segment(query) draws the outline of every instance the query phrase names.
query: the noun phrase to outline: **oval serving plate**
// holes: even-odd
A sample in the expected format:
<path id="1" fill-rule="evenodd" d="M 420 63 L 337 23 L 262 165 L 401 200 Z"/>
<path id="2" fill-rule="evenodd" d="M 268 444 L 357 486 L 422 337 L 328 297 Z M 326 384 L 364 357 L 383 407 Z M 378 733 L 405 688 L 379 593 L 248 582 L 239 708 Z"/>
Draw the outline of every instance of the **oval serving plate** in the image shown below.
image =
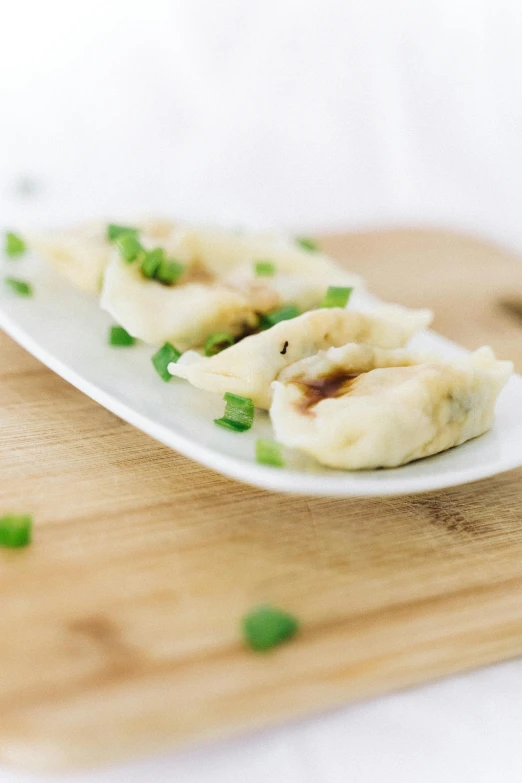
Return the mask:
<path id="1" fill-rule="evenodd" d="M 259 487 L 285 492 L 329 496 L 388 496 L 428 491 L 478 480 L 522 465 L 522 377 L 514 375 L 498 399 L 496 422 L 492 430 L 479 438 L 443 453 L 399 468 L 356 472 L 325 469 L 290 453 L 286 468 L 279 469 L 258 465 L 253 454 L 257 437 L 271 437 L 271 425 L 267 414 L 257 411 L 253 428 L 245 433 L 232 433 L 214 425 L 213 419 L 223 415 L 224 403 L 219 396 L 198 390 L 175 378 L 165 384 L 150 365 L 154 347 L 139 344 L 129 349 L 112 349 L 107 343 L 108 329 L 112 322 L 108 314 L 100 310 L 92 298 L 77 291 L 36 257 L 29 255 L 18 261 L 2 259 L 0 272 L 29 280 L 34 288 L 34 298 L 17 297 L 5 286 L 0 286 L 0 327 L 35 357 L 70 383 L 121 418 L 168 446 L 220 473 Z M 412 340 L 411 347 L 434 351 L 449 357 L 464 355 L 466 350 L 427 330 Z M 359 293 L 349 304 L 366 310 L 379 301 L 366 293 Z"/>

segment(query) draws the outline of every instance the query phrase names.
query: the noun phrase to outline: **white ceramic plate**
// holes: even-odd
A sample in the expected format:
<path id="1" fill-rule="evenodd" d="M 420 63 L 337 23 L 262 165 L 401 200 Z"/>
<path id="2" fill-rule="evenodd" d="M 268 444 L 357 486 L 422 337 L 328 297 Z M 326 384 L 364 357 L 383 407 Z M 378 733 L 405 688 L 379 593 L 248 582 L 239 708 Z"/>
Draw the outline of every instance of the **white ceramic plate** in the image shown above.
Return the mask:
<path id="1" fill-rule="evenodd" d="M 35 257 L 28 256 L 20 260 L 1 259 L 0 274 L 28 279 L 34 286 L 34 299 L 18 297 L 0 282 L 0 327 L 33 355 L 73 385 L 117 415 L 163 443 L 210 468 L 242 481 L 268 489 L 297 493 L 339 496 L 385 496 L 421 492 L 473 481 L 522 465 L 522 377 L 516 376 L 509 381 L 497 404 L 497 420 L 494 429 L 483 436 L 447 452 L 394 469 L 358 472 L 346 472 L 322 468 L 290 453 L 285 469 L 261 466 L 255 462 L 254 450 L 257 437 L 272 437 L 268 415 L 257 411 L 254 427 L 246 433 L 233 433 L 216 426 L 212 420 L 222 415 L 225 405 L 219 396 L 198 390 L 181 380 L 162 381 L 152 368 L 150 358 L 154 351 L 151 346 L 139 345 L 129 348 L 113 348 L 106 343 L 111 320 L 90 297 L 79 292 Z M 412 340 L 413 347 L 437 351 L 448 356 L 463 355 L 464 350 L 432 332 L 426 332 Z M 354 304 L 365 309 L 378 301 L 366 294 L 359 294 Z"/>

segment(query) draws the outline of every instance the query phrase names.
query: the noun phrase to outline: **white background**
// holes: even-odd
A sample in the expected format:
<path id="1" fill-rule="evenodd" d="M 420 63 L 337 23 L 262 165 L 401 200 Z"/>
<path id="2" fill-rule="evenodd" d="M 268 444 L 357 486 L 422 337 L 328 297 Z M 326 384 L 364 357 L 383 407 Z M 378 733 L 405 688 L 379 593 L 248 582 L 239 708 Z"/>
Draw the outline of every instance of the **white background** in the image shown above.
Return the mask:
<path id="1" fill-rule="evenodd" d="M 155 211 L 196 220 L 263 223 L 311 233 L 326 228 L 354 229 L 376 225 L 437 224 L 478 233 L 522 249 L 522 6 L 518 0 L 389 0 L 221 2 L 217 0 L 81 2 L 0 0 L 0 224 L 15 228 L 61 222 L 96 215 L 123 217 L 129 213 Z M 521 781 L 522 664 L 513 662 L 227 743 L 82 776 L 91 783 L 148 781 L 181 783 L 341 781 L 403 783 Z M 0 770 L 0 783 L 34 779 Z"/>

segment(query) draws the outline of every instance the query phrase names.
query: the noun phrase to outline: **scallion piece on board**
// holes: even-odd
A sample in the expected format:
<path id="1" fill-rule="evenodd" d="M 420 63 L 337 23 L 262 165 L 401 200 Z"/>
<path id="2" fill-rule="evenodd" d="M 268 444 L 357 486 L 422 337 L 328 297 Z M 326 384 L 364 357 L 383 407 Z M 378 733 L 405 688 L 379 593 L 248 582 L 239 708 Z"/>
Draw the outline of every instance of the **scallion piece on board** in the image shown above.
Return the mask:
<path id="1" fill-rule="evenodd" d="M 321 308 L 330 308 L 334 307 L 345 308 L 352 292 L 354 288 L 346 287 L 336 287 L 330 286 L 327 291 L 320 305 Z"/>
<path id="2" fill-rule="evenodd" d="M 219 419 L 215 419 L 214 422 L 219 425 L 238 432 L 242 432 L 251 428 L 254 420 L 254 405 L 251 399 L 227 392 L 224 396 L 226 403 L 225 411 L 223 417 Z"/>
<path id="3" fill-rule="evenodd" d="M 226 348 L 234 344 L 234 338 L 230 333 L 218 332 L 209 336 L 205 343 L 205 356 L 212 356 L 220 352 Z"/>
<path id="4" fill-rule="evenodd" d="M 172 377 L 171 373 L 167 370 L 170 363 L 176 363 L 181 355 L 181 352 L 176 349 L 171 343 L 167 342 L 152 356 L 152 363 L 157 372 L 164 381 L 169 381 Z"/>
<path id="5" fill-rule="evenodd" d="M 298 630 L 299 624 L 296 618 L 290 614 L 279 609 L 269 606 L 260 606 L 243 617 L 241 623 L 244 640 L 249 647 L 258 652 L 265 652 L 292 638 Z"/>
<path id="6" fill-rule="evenodd" d="M 19 548 L 27 546 L 31 542 L 32 534 L 32 517 L 29 515 L 11 515 L 0 516 L 0 546 L 7 548 Z"/>

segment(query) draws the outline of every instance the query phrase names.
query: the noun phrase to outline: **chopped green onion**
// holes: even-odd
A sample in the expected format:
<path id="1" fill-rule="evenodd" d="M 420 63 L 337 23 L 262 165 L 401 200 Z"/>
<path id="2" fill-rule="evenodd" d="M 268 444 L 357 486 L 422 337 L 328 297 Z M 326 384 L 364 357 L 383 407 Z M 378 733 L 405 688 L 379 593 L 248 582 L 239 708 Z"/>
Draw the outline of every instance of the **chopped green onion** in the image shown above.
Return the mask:
<path id="1" fill-rule="evenodd" d="M 292 638 L 298 630 L 299 626 L 297 619 L 290 614 L 279 609 L 269 606 L 260 606 L 242 618 L 241 627 L 246 644 L 256 651 L 264 652 Z"/>
<path id="2" fill-rule="evenodd" d="M 106 236 L 109 241 L 113 241 L 124 235 L 131 235 L 137 238 L 138 232 L 137 228 L 123 226 L 115 224 L 108 224 L 107 229 Z"/>
<path id="3" fill-rule="evenodd" d="M 320 306 L 322 308 L 330 308 L 334 307 L 345 308 L 353 290 L 351 287 L 339 287 L 329 286 Z"/>
<path id="4" fill-rule="evenodd" d="M 23 280 L 17 279 L 10 277 L 6 277 L 4 280 L 5 284 L 11 288 L 13 292 L 20 296 L 24 296 L 29 297 L 33 295 L 33 290 L 31 285 Z"/>
<path id="5" fill-rule="evenodd" d="M 173 285 L 179 280 L 185 269 L 184 265 L 175 260 L 162 260 L 158 266 L 155 273 L 155 279 L 164 284 L 169 285 Z"/>
<path id="6" fill-rule="evenodd" d="M 136 236 L 130 233 L 122 233 L 115 239 L 115 243 L 123 259 L 128 263 L 132 263 L 139 259 L 143 258 L 145 251 Z"/>
<path id="7" fill-rule="evenodd" d="M 296 240 L 297 244 L 306 250 L 314 252 L 319 250 L 318 244 L 313 239 L 309 238 L 302 237 L 298 237 Z"/>
<path id="8" fill-rule="evenodd" d="M 0 546 L 8 548 L 19 548 L 27 546 L 31 542 L 32 534 L 32 517 L 29 515 L 6 515 L 0 518 Z"/>
<path id="9" fill-rule="evenodd" d="M 170 380 L 172 376 L 168 370 L 168 364 L 177 362 L 181 355 L 181 352 L 176 349 L 171 343 L 167 342 L 152 356 L 152 363 L 158 373 L 163 380 L 168 381 Z"/>
<path id="10" fill-rule="evenodd" d="M 254 420 L 254 407 L 252 399 L 226 392 L 224 396 L 226 403 L 225 411 L 223 417 L 219 419 L 215 419 L 214 422 L 219 425 L 233 430 L 238 432 L 242 432 L 251 428 Z"/>
<path id="11" fill-rule="evenodd" d="M 260 329 L 267 329 L 284 320 L 289 320 L 298 316 L 301 314 L 299 308 L 293 304 L 287 304 L 277 310 L 262 314 L 260 318 Z"/>
<path id="12" fill-rule="evenodd" d="M 119 326 L 112 326 L 110 330 L 109 337 L 109 344 L 113 346 L 119 346 L 123 347 L 135 345 L 136 339 L 127 332 L 123 327 Z"/>
<path id="13" fill-rule="evenodd" d="M 5 238 L 5 252 L 8 256 L 15 257 L 21 255 L 25 253 L 27 248 L 24 240 L 19 236 L 11 232 L 7 232 Z"/>
<path id="14" fill-rule="evenodd" d="M 259 464 L 269 465 L 275 467 L 284 467 L 284 462 L 280 445 L 274 441 L 269 439 L 257 439 L 255 448 L 256 460 Z"/>
<path id="15" fill-rule="evenodd" d="M 256 276 L 274 276 L 276 271 L 276 267 L 274 263 L 270 261 L 258 261 L 254 263 L 255 271 Z"/>
<path id="16" fill-rule="evenodd" d="M 205 343 L 205 356 L 212 356 L 220 352 L 226 348 L 234 344 L 234 338 L 230 333 L 218 332 L 209 336 Z"/>
<path id="17" fill-rule="evenodd" d="M 141 270 L 143 275 L 147 278 L 154 278 L 160 265 L 164 260 L 164 248 L 158 247 L 146 253 L 145 257 L 141 264 Z"/>

